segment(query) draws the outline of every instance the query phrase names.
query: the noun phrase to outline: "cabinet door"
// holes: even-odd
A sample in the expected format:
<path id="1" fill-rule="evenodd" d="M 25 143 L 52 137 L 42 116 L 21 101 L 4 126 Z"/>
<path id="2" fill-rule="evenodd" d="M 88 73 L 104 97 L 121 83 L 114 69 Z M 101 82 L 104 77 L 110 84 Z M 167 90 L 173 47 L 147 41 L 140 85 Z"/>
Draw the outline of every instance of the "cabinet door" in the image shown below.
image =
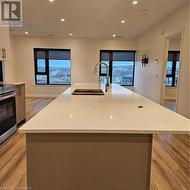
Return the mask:
<path id="1" fill-rule="evenodd" d="M 0 60 L 6 60 L 8 59 L 9 43 L 10 38 L 9 33 L 9 28 L 5 27 L 0 27 Z"/>
<path id="2" fill-rule="evenodd" d="M 17 85 L 16 88 L 16 106 L 17 124 L 18 124 L 26 119 L 26 112 L 25 97 L 25 84 L 20 84 L 22 85 Z"/>

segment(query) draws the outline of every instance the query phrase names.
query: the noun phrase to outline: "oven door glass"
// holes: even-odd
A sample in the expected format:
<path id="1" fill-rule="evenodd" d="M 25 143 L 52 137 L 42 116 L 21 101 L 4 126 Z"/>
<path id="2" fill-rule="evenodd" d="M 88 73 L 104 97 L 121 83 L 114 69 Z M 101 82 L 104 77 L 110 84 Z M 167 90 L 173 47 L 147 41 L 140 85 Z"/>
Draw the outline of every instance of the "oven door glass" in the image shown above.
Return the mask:
<path id="1" fill-rule="evenodd" d="M 8 98 L 4 100 L 1 100 L 0 103 L 0 135 L 1 135 L 7 131 L 11 128 L 16 124 L 16 110 L 15 101 L 15 97 L 10 97 L 12 98 Z"/>

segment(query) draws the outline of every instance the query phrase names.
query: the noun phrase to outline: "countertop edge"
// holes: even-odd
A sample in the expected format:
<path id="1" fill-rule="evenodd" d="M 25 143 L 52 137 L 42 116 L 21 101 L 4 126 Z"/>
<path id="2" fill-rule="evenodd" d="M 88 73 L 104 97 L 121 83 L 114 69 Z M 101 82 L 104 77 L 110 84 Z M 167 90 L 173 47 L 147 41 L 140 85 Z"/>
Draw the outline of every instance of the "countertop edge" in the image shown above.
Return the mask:
<path id="1" fill-rule="evenodd" d="M 19 130 L 18 129 L 19 133 L 30 134 L 35 134 L 39 133 L 41 134 L 45 133 L 64 134 L 93 134 L 107 134 L 105 133 L 112 134 L 183 134 L 190 135 L 190 131 L 186 132 L 188 131 L 161 131 L 143 130 L 109 130 L 75 130 L 63 130 L 55 129 L 51 130 L 45 129 L 47 130 L 41 129 L 43 130 L 40 129 L 36 130 Z"/>

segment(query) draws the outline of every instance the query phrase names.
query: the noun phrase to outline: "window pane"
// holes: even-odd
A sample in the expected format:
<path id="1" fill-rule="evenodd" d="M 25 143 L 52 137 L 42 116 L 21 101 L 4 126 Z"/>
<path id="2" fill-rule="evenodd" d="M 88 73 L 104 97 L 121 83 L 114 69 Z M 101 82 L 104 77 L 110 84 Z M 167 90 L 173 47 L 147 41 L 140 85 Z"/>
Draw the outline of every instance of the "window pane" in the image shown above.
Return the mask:
<path id="1" fill-rule="evenodd" d="M 70 50 L 49 50 L 49 59 L 54 60 L 70 60 Z"/>
<path id="2" fill-rule="evenodd" d="M 180 52 L 178 52 L 177 55 L 177 62 L 181 61 L 180 60 Z"/>
<path id="3" fill-rule="evenodd" d="M 173 62 L 172 61 L 168 61 L 167 64 L 166 74 L 172 74 L 172 68 Z"/>
<path id="4" fill-rule="evenodd" d="M 45 50 L 35 50 L 36 52 L 36 57 L 34 58 L 41 59 L 45 59 Z"/>
<path id="5" fill-rule="evenodd" d="M 179 68 L 180 62 L 178 62 L 180 61 L 176 62 L 176 66 L 175 79 L 175 86 L 177 86 L 178 79 L 179 75 Z"/>
<path id="6" fill-rule="evenodd" d="M 101 74 L 107 74 L 107 70 L 106 66 L 102 64 L 101 67 Z M 103 61 L 105 64 L 109 66 L 109 61 Z"/>
<path id="7" fill-rule="evenodd" d="M 49 80 L 50 84 L 70 84 L 71 82 L 70 64 L 70 60 L 49 60 Z"/>
<path id="8" fill-rule="evenodd" d="M 171 77 L 167 77 L 166 80 L 166 85 L 168 86 L 172 86 L 172 82 L 173 78 Z"/>
<path id="9" fill-rule="evenodd" d="M 109 61 L 110 59 L 110 52 L 101 52 L 101 61 Z"/>
<path id="10" fill-rule="evenodd" d="M 45 59 L 37 59 L 37 72 L 46 72 L 45 61 Z"/>
<path id="11" fill-rule="evenodd" d="M 100 76 L 100 83 L 102 84 L 106 84 L 107 82 L 107 76 Z"/>
<path id="12" fill-rule="evenodd" d="M 47 84 L 47 75 L 36 75 L 37 79 L 37 84 Z"/>
<path id="13" fill-rule="evenodd" d="M 119 52 L 115 51 L 117 52 L 113 52 L 113 59 L 112 57 L 113 61 L 133 61 L 135 58 L 135 52 L 134 51 L 128 52 L 121 52 L 117 51 Z"/>
<path id="14" fill-rule="evenodd" d="M 169 50 L 168 55 L 168 61 L 173 61 L 174 60 L 174 56 L 173 52 L 170 52 Z"/>
<path id="15" fill-rule="evenodd" d="M 116 83 L 122 85 L 133 85 L 133 78 L 134 62 L 132 61 L 113 61 L 112 76 L 112 83 Z"/>

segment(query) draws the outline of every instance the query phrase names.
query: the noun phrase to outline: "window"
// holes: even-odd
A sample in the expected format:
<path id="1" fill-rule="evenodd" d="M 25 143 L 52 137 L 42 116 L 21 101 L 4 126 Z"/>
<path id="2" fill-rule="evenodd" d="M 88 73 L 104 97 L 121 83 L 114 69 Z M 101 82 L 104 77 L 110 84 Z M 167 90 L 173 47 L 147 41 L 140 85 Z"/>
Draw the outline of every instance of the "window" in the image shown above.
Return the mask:
<path id="1" fill-rule="evenodd" d="M 105 50 L 101 50 L 100 53 L 100 61 L 102 61 L 108 65 L 109 66 L 109 70 L 110 82 L 113 83 L 119 84 L 125 86 L 133 86 L 134 84 L 134 80 L 135 60 L 135 51 L 115 51 Z M 106 67 L 103 65 L 101 65 L 100 68 L 100 82 L 103 84 L 106 79 Z"/>
<path id="2" fill-rule="evenodd" d="M 175 86 L 173 87 L 177 86 L 179 71 L 179 67 L 180 63 L 179 60 L 180 56 L 180 52 L 178 51 L 169 51 L 168 54 L 168 59 L 166 71 L 166 86 Z"/>
<path id="3" fill-rule="evenodd" d="M 71 67 L 70 54 L 70 50 L 60 49 L 42 49 L 36 48 L 34 49 L 35 69 L 35 80 L 36 84 L 47 85 L 67 85 L 71 84 L 71 72 L 70 65 Z"/>

